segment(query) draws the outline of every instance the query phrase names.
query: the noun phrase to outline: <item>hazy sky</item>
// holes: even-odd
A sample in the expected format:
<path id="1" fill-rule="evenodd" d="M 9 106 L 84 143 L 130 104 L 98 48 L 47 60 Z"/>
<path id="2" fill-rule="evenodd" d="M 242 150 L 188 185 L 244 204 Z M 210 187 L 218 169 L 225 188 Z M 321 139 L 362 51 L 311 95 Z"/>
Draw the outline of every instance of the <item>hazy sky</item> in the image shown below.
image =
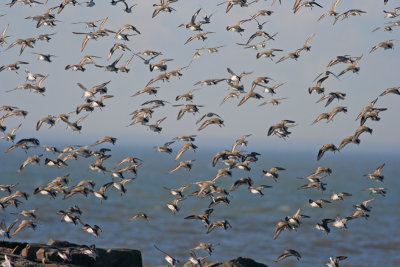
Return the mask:
<path id="1" fill-rule="evenodd" d="M 394 27 L 392 32 L 371 30 L 391 20 L 384 17 L 383 9 L 389 10 L 395 7 L 395 0 L 384 6 L 382 1 L 372 0 L 342 1 L 336 10 L 341 13 L 350 9 L 360 9 L 367 12 L 360 16 L 350 17 L 333 25 L 333 17 L 327 17 L 317 23 L 318 18 L 331 7 L 333 1 L 322 1 L 323 8 L 302 8 L 294 15 L 292 9 L 293 1 L 283 1 L 272 6 L 270 1 L 260 1 L 246 8 L 234 6 L 229 13 L 225 13 L 226 4 L 216 7 L 217 1 L 180 1 L 171 5 L 176 11 L 169 13 L 162 12 L 152 19 L 153 5 L 156 1 L 138 1 L 131 14 L 124 13 L 121 4 L 112 7 L 108 1 L 96 1 L 95 7 L 67 6 L 57 17 L 56 27 L 43 26 L 37 29 L 35 22 L 24 17 L 43 14 L 53 4 L 51 0 L 47 4 L 30 7 L 18 3 L 12 8 L 2 4 L 0 8 L 0 25 L 2 30 L 9 23 L 7 44 L 1 49 L 1 65 L 10 64 L 17 60 L 28 61 L 30 65 L 22 65 L 18 73 L 6 70 L 0 73 L 1 88 L 0 95 L 0 104 L 16 106 L 29 112 L 25 119 L 18 117 L 7 118 L 4 123 L 9 130 L 21 123 L 23 127 L 16 133 L 18 138 L 37 137 L 43 145 L 56 142 L 90 143 L 106 135 L 117 137 L 122 143 L 159 145 L 178 135 L 198 134 L 198 142 L 215 141 L 221 144 L 230 144 L 243 134 L 254 134 L 249 141 L 261 143 L 267 147 L 281 147 L 285 149 L 310 146 L 317 151 L 325 143 L 338 144 L 345 137 L 353 134 L 360 123 L 354 120 L 361 109 L 388 87 L 399 86 L 398 66 L 399 52 L 398 44 L 391 50 L 379 49 L 370 54 L 370 49 L 381 41 L 398 38 L 400 28 Z M 158 75 L 158 71 L 150 72 L 148 66 L 135 56 L 129 67 L 130 73 L 111 73 L 87 64 L 85 72 L 65 71 L 65 65 L 78 63 L 84 55 L 94 55 L 102 57 L 94 62 L 104 66 L 121 55 L 117 50 L 111 60 L 107 61 L 108 50 L 118 41 L 113 35 L 88 42 L 84 51 L 79 52 L 85 35 L 75 35 L 71 32 L 88 32 L 84 24 L 71 23 L 108 18 L 105 28 L 115 30 L 126 24 L 133 24 L 142 34 L 130 37 L 130 41 L 125 43 L 134 53 L 148 49 L 162 52 L 163 56 L 158 57 L 151 62 L 156 63 L 161 59 L 175 59 L 167 63 L 169 71 L 184 66 L 189 63 L 197 48 L 223 45 L 219 52 L 211 54 L 204 50 L 201 57 L 194 60 L 190 67 L 182 71 L 183 76 L 179 79 L 172 77 L 169 83 L 158 82 L 152 85 L 160 87 L 156 97 L 145 94 L 130 98 L 136 91 L 143 89 L 149 80 Z M 229 99 L 223 106 L 218 105 L 229 92 L 227 82 L 222 82 L 215 86 L 193 86 L 198 81 L 213 78 L 228 78 L 227 66 L 237 73 L 244 71 L 253 73 L 241 79 L 246 91 L 250 89 L 252 81 L 259 76 L 268 76 L 274 79 L 269 85 L 286 82 L 273 98 L 288 97 L 278 106 L 267 105 L 257 106 L 272 97 L 259 87 L 254 90 L 264 96 L 263 100 L 250 99 L 238 108 L 239 99 Z M 75 83 L 80 82 L 88 88 L 110 80 L 108 94 L 115 96 L 105 100 L 106 107 L 101 110 L 95 109 L 82 124 L 81 134 L 65 128 L 65 123 L 59 123 L 49 130 L 46 124 L 37 132 L 35 128 L 36 122 L 43 117 L 73 111 L 83 102 L 82 91 Z M 388 95 L 379 98 L 376 107 L 387 107 L 387 111 L 381 113 L 381 122 L 368 121 L 366 125 L 374 129 L 373 135 L 362 134 L 360 146 L 365 149 L 381 145 L 390 149 L 399 145 L 398 138 L 400 130 L 398 119 L 400 96 Z M 315 103 L 322 95 L 309 95 L 308 88 L 314 85 L 313 79 L 326 68 L 329 61 L 337 55 L 364 56 L 359 63 L 360 74 L 346 73 L 337 80 L 331 77 L 323 83 L 326 92 L 339 91 L 347 94 L 344 101 L 335 101 L 325 108 L 324 103 Z M 242 35 L 226 30 L 226 26 L 235 24 L 240 20 L 248 18 L 262 8 L 275 11 L 271 16 L 257 18 L 261 22 L 268 21 L 262 29 L 270 34 L 278 33 L 274 41 L 268 41 L 266 47 L 258 50 L 245 49 L 235 43 L 245 43 L 257 29 L 256 21 L 244 23 Z M 130 113 L 139 108 L 142 103 L 152 99 L 168 100 L 169 104 L 154 111 L 151 123 L 166 116 L 161 134 L 152 132 L 142 125 L 125 126 L 130 123 Z M 194 12 L 202 7 L 198 20 L 206 14 L 214 13 L 209 24 L 203 26 L 204 31 L 213 32 L 205 42 L 194 40 L 186 45 L 185 41 L 196 33 L 178 25 L 189 21 Z M 6 92 L 25 82 L 25 66 L 33 73 L 49 74 L 48 79 L 43 84 L 46 88 L 45 96 L 31 93 L 25 90 Z M 203 105 L 197 115 L 185 114 L 181 120 L 176 119 L 179 108 L 171 104 L 185 104 L 183 100 L 175 101 L 176 96 L 194 88 L 199 88 L 192 103 Z M 274 136 L 267 136 L 268 127 L 286 118 L 296 121 L 297 126 L 291 129 L 292 134 L 287 141 Z M 19 57 L 20 45 L 4 51 L 17 38 L 35 37 L 46 33 L 56 33 L 49 42 L 37 41 L 34 49 L 28 47 Z M 218 113 L 225 122 L 225 127 L 210 126 L 199 132 L 195 123 L 206 112 Z M 330 112 L 335 106 L 347 106 L 348 114 L 339 113 L 330 124 L 322 121 L 314 125 L 309 125 L 321 112 Z M 298 60 L 287 59 L 279 64 L 275 63 L 279 58 L 301 47 L 307 38 L 314 33 L 310 52 L 302 52 Z M 276 53 L 274 60 L 264 58 L 256 59 L 256 53 L 270 48 L 278 48 L 285 51 Z M 54 54 L 53 63 L 39 61 L 33 52 Z M 348 64 L 339 64 L 329 69 L 337 74 Z M 120 63 L 125 62 L 132 54 L 127 50 Z M 73 114 L 71 118 L 78 118 L 88 113 L 84 110 L 80 115 Z M 260 42 L 263 37 L 258 37 L 252 43 Z M 11 145 L 0 140 L 2 147 Z M 358 149 L 354 146 L 346 149 Z"/>
<path id="2" fill-rule="evenodd" d="M 119 138 L 115 146 L 106 143 L 103 147 L 112 148 L 112 159 L 105 165 L 109 170 L 124 154 L 145 159 L 137 178 L 128 190 L 133 198 L 122 202 L 118 192 L 100 206 L 98 199 L 93 198 L 95 202 L 79 202 L 89 211 L 111 219 L 110 228 L 119 232 L 123 224 L 131 231 L 141 231 L 146 234 L 144 239 L 131 239 L 142 252 L 144 261 L 162 261 L 159 253 L 151 245 L 170 241 L 175 250 L 182 250 L 175 242 L 179 236 L 166 240 L 158 232 L 169 234 L 182 231 L 180 223 L 173 214 L 163 215 L 166 199 L 170 197 L 162 185 L 175 188 L 184 184 L 211 178 L 222 164 L 213 168 L 211 164 L 212 153 L 229 148 L 241 135 L 250 134 L 248 148 L 238 147 L 249 152 L 256 151 L 263 154 L 260 162 L 252 166 L 252 177 L 261 181 L 261 168 L 280 166 L 287 168 L 282 181 L 275 184 L 271 196 L 279 205 L 269 201 L 268 196 L 259 202 L 269 207 L 261 212 L 261 218 L 276 222 L 299 207 L 304 207 L 308 198 L 318 196 L 312 192 L 299 195 L 296 189 L 303 181 L 294 178 L 312 172 L 305 163 L 337 167 L 331 185 L 361 198 L 369 193 L 356 191 L 370 179 L 360 177 L 385 162 L 385 187 L 391 188 L 398 181 L 394 170 L 399 160 L 399 126 L 400 96 L 391 94 L 379 98 L 375 106 L 389 109 L 380 114 L 380 122 L 367 121 L 366 126 L 373 128 L 373 134 L 363 133 L 360 146 L 351 144 L 335 155 L 327 153 L 321 161 L 316 161 L 318 151 L 323 144 L 332 143 L 338 146 L 342 139 L 353 134 L 360 124 L 355 118 L 361 110 L 388 87 L 400 86 L 399 75 L 400 43 L 395 44 L 394 49 L 384 50 L 380 48 L 370 54 L 371 48 L 382 41 L 399 38 L 400 27 L 394 27 L 392 32 L 371 30 L 395 19 L 385 18 L 383 10 L 390 10 L 398 5 L 398 1 L 391 0 L 385 7 L 382 0 L 344 0 L 336 7 L 339 14 L 353 8 L 367 12 L 360 16 L 350 17 L 333 25 L 334 18 L 327 17 L 317 23 L 318 18 L 330 9 L 334 1 L 319 1 L 323 8 L 302 8 L 294 15 L 292 9 L 294 1 L 283 0 L 271 6 L 272 0 L 260 0 L 248 7 L 234 6 L 229 13 L 225 12 L 226 4 L 216 6 L 221 0 L 181 0 L 170 5 L 176 10 L 171 13 L 162 12 L 152 19 L 156 0 L 126 1 L 131 4 L 137 3 L 131 14 L 124 13 L 122 4 L 110 5 L 110 0 L 97 0 L 95 7 L 67 6 L 56 18 L 56 27 L 43 26 L 36 29 L 36 22 L 25 17 L 41 14 L 60 1 L 49 0 L 47 4 L 30 6 L 17 3 L 10 9 L 2 0 L 0 11 L 0 32 L 9 23 L 7 43 L 0 48 L 0 66 L 12 63 L 18 60 L 30 62 L 17 72 L 6 70 L 0 72 L 0 105 L 16 106 L 29 112 L 26 118 L 12 117 L 4 119 L 7 132 L 22 123 L 21 127 L 16 133 L 16 140 L 32 137 L 38 138 L 42 145 L 53 145 L 61 149 L 66 145 L 89 145 L 106 135 Z M 95 55 L 102 58 L 94 60 L 98 65 L 108 65 L 123 53 L 117 50 L 111 60 L 106 60 L 109 50 L 118 40 L 112 35 L 89 41 L 82 53 L 81 46 L 85 35 L 76 35 L 71 32 L 89 32 L 85 25 L 72 23 L 97 20 L 109 17 L 104 27 L 116 31 L 126 24 L 133 24 L 142 34 L 133 36 L 125 43 L 134 53 L 149 49 L 163 52 L 152 63 L 169 58 L 168 71 L 187 66 L 198 48 L 223 46 L 218 53 L 209 53 L 203 49 L 201 57 L 194 60 L 180 78 L 171 77 L 170 82 L 152 84 L 159 87 L 157 96 L 142 95 L 130 97 L 161 72 L 152 71 L 136 55 L 128 67 L 130 73 L 111 73 L 91 65 L 85 65 L 86 72 L 76 72 L 64 69 L 67 64 L 78 64 L 84 55 Z M 70 173 L 73 180 L 87 178 L 94 179 L 98 187 L 111 179 L 110 173 L 98 173 L 84 167 L 93 158 L 74 161 L 68 167 L 54 168 L 31 166 L 19 174 L 15 173 L 23 159 L 33 154 L 45 154 L 43 158 L 56 156 L 49 152 L 44 153 L 42 148 L 30 149 L 26 154 L 20 150 L 3 153 L 13 143 L 0 139 L 0 162 L 4 165 L 0 175 L 5 183 L 20 183 L 19 189 L 32 193 L 30 185 L 43 186 L 46 179 Z M 72 111 L 85 102 L 78 82 L 89 88 L 110 80 L 107 93 L 115 97 L 104 100 L 105 108 L 70 115 L 72 121 L 87 114 L 80 133 L 66 128 L 66 123 L 60 122 L 50 129 L 45 123 L 38 132 L 35 128 L 38 120 L 49 115 L 55 116 Z M 227 67 L 238 73 L 244 71 L 253 73 L 242 78 L 245 91 L 249 92 L 253 80 L 260 76 L 268 76 L 274 79 L 269 85 L 284 83 L 273 97 L 258 87 L 254 91 L 264 96 L 262 100 L 250 99 L 239 107 L 239 99 L 231 99 L 220 106 L 222 99 L 230 92 L 225 81 L 213 86 L 193 85 L 199 81 L 214 78 L 230 78 Z M 322 95 L 308 94 L 308 88 L 316 85 L 313 78 L 327 69 L 328 62 L 338 55 L 364 56 L 359 63 L 359 74 L 349 72 L 337 79 L 331 76 L 323 84 L 326 93 L 337 91 L 346 93 L 346 100 L 335 100 L 326 108 L 325 102 L 315 103 Z M 197 153 L 187 152 L 179 160 L 196 159 L 191 173 L 182 170 L 169 176 L 168 172 L 178 164 L 174 159 L 182 143 L 175 142 L 173 155 L 159 154 L 152 146 L 159 146 L 177 136 L 196 134 Z M 259 22 L 268 21 L 262 29 L 271 35 L 279 33 L 258 51 L 236 44 L 246 42 L 257 29 L 256 21 L 245 22 L 242 26 L 245 30 L 242 35 L 225 29 L 241 20 L 247 19 L 261 9 L 273 10 L 272 16 L 258 17 Z M 142 208 L 143 200 L 150 195 L 158 204 L 148 204 L 161 223 L 149 224 L 151 228 L 135 228 L 119 215 L 96 211 L 100 207 L 132 213 L 131 208 Z M 156 109 L 149 123 L 165 117 L 161 133 L 152 132 L 142 125 L 126 126 L 131 123 L 131 112 L 140 108 L 142 103 L 154 99 L 168 100 L 165 106 Z M 184 46 L 185 41 L 196 33 L 178 25 L 189 22 L 192 15 L 201 7 L 197 20 L 212 13 L 211 23 L 203 26 L 204 31 L 212 32 L 205 42 L 194 40 Z M 24 90 L 8 91 L 26 82 L 25 67 L 32 72 L 50 75 L 42 84 L 46 89 L 45 96 Z M 240 227 L 241 221 L 252 226 L 251 216 L 242 216 L 249 208 L 248 195 L 244 193 L 242 208 L 234 204 L 231 210 L 223 209 L 235 225 L 232 231 L 240 228 L 247 237 L 247 228 Z M 187 103 L 183 100 L 175 101 L 176 96 L 196 88 L 193 104 L 203 105 L 197 115 L 187 114 L 177 121 L 179 108 L 171 105 Z M 274 136 L 267 136 L 268 127 L 284 119 L 295 120 L 296 126 L 289 129 L 292 133 L 287 140 Z M 49 42 L 37 41 L 33 49 L 28 47 L 19 57 L 20 46 L 5 49 L 18 38 L 36 37 L 48 33 L 56 33 Z M 212 125 L 198 132 L 196 122 L 206 112 L 218 113 L 224 121 L 225 127 Z M 347 106 L 347 114 L 339 113 L 329 124 L 324 120 L 314 125 L 310 125 L 320 113 L 329 112 L 336 106 Z M 316 34 L 310 43 L 311 51 L 303 51 L 297 61 L 290 58 L 276 65 L 278 59 L 301 47 L 311 34 Z M 245 253 L 253 247 L 244 248 L 231 240 L 240 240 L 242 236 L 227 232 L 227 251 Z M 36 197 L 43 200 L 50 213 L 40 221 L 55 227 L 55 206 L 47 205 L 47 197 Z M 256 59 L 256 54 L 271 48 L 282 49 L 273 60 L 266 58 Z M 257 249 L 271 248 L 271 236 L 262 234 L 266 225 L 261 224 L 262 232 L 254 232 L 258 238 L 270 238 Z M 285 98 L 280 106 L 258 105 L 270 98 Z M 32 52 L 53 54 L 52 63 L 40 61 Z M 338 75 L 349 64 L 338 64 L 328 69 Z M 332 218 L 347 202 L 326 210 Z M 117 67 L 131 57 L 131 52 L 126 51 Z M 41 238 L 54 237 L 50 226 L 50 235 L 37 231 Z M 105 230 L 103 239 L 96 239 L 100 243 L 114 232 Z M 362 153 L 372 158 L 360 157 L 352 158 L 353 153 Z M 186 209 L 178 215 L 191 215 L 192 209 Z M 389 195 L 382 204 L 394 203 Z M 201 209 L 196 200 L 191 207 Z M 270 211 L 278 211 L 279 216 L 271 216 Z M 257 37 L 252 43 L 260 42 L 264 37 Z M 191 233 L 189 242 L 198 238 Z M 129 208 L 120 208 L 119 204 L 127 204 Z M 378 213 L 384 209 L 373 206 Z M 279 210 L 283 204 L 287 210 Z M 140 146 L 147 151 L 135 149 Z M 122 218 L 116 222 L 115 216 Z M 310 260 L 318 259 L 311 255 Z M 35 206 L 37 202 L 28 202 Z"/>

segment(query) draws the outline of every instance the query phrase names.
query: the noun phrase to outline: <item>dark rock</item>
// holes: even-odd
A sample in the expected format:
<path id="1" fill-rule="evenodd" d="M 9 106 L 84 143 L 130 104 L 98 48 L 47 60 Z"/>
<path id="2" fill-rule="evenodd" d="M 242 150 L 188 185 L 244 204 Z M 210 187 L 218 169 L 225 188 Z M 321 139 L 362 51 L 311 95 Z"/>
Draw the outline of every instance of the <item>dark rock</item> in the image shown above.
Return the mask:
<path id="1" fill-rule="evenodd" d="M 53 240 L 52 239 L 46 244 L 49 246 L 61 248 L 68 247 L 77 247 L 78 245 L 71 243 L 67 241 Z"/>
<path id="2" fill-rule="evenodd" d="M 93 266 L 99 267 L 104 266 L 118 266 L 141 267 L 142 265 L 141 252 L 137 250 L 123 249 L 106 249 L 108 250 L 101 249 L 97 249 L 99 257 L 101 261 L 97 260 Z"/>
<path id="3" fill-rule="evenodd" d="M 229 261 L 221 263 L 210 263 L 209 265 L 205 265 L 205 266 L 210 267 L 267 267 L 267 265 L 260 263 L 257 262 L 249 258 L 245 258 L 239 257 Z"/>
<path id="4" fill-rule="evenodd" d="M 21 249 L 22 251 L 22 248 L 26 246 L 27 243 L 16 242 L 6 241 L 0 241 L 0 248 L 10 249 L 13 250 L 17 247 L 22 247 Z"/>
<path id="5" fill-rule="evenodd" d="M 83 266 L 95 266 L 96 260 L 98 260 L 99 259 L 95 259 L 85 254 L 75 254 L 75 253 L 71 255 L 72 262 L 78 263 L 82 265 Z"/>
<path id="6" fill-rule="evenodd" d="M 2 249 L 5 248 L 10 249 L 12 255 L 13 254 L 20 254 L 23 249 L 25 248 L 28 243 L 10 242 L 9 242 L 4 241 L 0 243 L 0 245 Z"/>
<path id="7" fill-rule="evenodd" d="M 202 260 L 201 264 L 202 262 L 202 267 L 210 267 L 215 266 L 219 264 L 221 264 L 221 263 L 216 261 L 214 262 L 203 262 Z M 185 267 L 197 267 L 197 265 L 193 264 L 193 263 L 189 261 L 187 262 L 182 266 Z"/>

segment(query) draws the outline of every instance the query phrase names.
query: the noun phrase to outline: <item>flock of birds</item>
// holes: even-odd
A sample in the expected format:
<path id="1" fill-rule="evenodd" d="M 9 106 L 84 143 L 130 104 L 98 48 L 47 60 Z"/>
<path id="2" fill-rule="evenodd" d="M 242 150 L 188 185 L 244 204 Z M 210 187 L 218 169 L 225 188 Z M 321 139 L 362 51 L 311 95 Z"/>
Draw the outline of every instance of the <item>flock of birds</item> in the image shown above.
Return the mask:
<path id="1" fill-rule="evenodd" d="M 114 187 L 122 195 L 126 193 L 126 184 L 135 180 L 139 168 L 147 164 L 134 155 L 121 159 L 113 168 L 106 164 L 111 155 L 111 149 L 102 147 L 105 143 L 116 145 L 118 138 L 106 136 L 88 145 L 69 145 L 62 148 L 50 145 L 44 145 L 36 138 L 16 138 L 22 123 L 10 129 L 11 120 L 28 117 L 30 112 L 11 105 L 3 105 L 0 109 L 0 142 L 10 144 L 5 153 L 18 149 L 23 150 L 29 155 L 16 172 L 20 173 L 33 164 L 41 164 L 67 169 L 71 161 L 92 157 L 95 161 L 88 166 L 90 170 L 105 174 L 111 180 L 97 188 L 94 180 L 83 180 L 71 186 L 72 179 L 67 175 L 60 176 L 30 192 L 18 190 L 19 182 L 0 186 L 5 195 L 0 198 L 0 209 L 5 210 L 9 205 L 19 209 L 31 194 L 40 194 L 54 199 L 62 195 L 63 200 L 75 195 L 94 196 L 102 201 L 107 201 L 107 191 Z M 137 59 L 147 65 L 150 72 L 159 72 L 142 89 L 134 93 L 132 97 L 144 94 L 154 97 L 164 83 L 181 78 L 204 52 L 217 53 L 227 45 L 206 47 L 206 43 L 196 50 L 187 65 L 170 71 L 167 65 L 174 60 L 163 55 L 169 51 L 155 51 L 151 50 L 135 51 L 130 44 L 131 39 L 140 37 L 142 30 L 131 24 L 122 25 L 119 29 L 109 29 L 107 23 L 110 17 L 72 23 L 85 26 L 85 31 L 72 32 L 72 38 L 83 38 L 80 51 L 84 55 L 78 63 L 65 65 L 65 71 L 84 72 L 88 67 L 116 73 L 129 73 L 132 60 Z M 239 187 L 244 186 L 253 194 L 263 196 L 263 190 L 272 186 L 262 184 L 258 185 L 248 176 L 236 180 L 229 189 L 217 185 L 221 178 L 232 176 L 235 169 L 249 172 L 261 154 L 257 152 L 247 152 L 238 148 L 247 146 L 251 133 L 237 139 L 230 148 L 217 153 L 212 159 L 212 166 L 227 166 L 218 169 L 214 177 L 172 189 L 164 186 L 175 198 L 165 206 L 174 213 L 180 212 L 179 203 L 188 198 L 210 198 L 211 202 L 203 213 L 190 215 L 184 218 L 190 220 L 199 220 L 204 224 L 207 235 L 219 227 L 226 230 L 232 227 L 229 220 L 212 220 L 216 206 L 222 203 L 229 204 L 229 199 Z M 34 0 L 12 0 L 6 5 L 12 8 L 32 8 L 33 13 L 37 7 L 46 6 L 50 7 L 44 13 L 30 16 L 25 19 L 36 22 L 36 28 L 45 27 L 52 29 L 51 33 L 25 38 L 15 35 L 14 31 L 6 21 L 8 16 L 2 13 L 0 20 L 3 30 L 0 36 L 0 45 L 6 49 L 0 53 L 15 53 L 15 48 L 19 46 L 18 58 L 30 53 L 37 55 L 39 60 L 50 63 L 55 55 L 30 51 L 39 41 L 51 45 L 51 39 L 61 33 L 54 32 L 64 9 L 94 7 L 96 2 L 69 0 L 46 3 Z M 35 131 L 40 131 L 46 123 L 50 129 L 60 122 L 73 131 L 84 132 L 84 121 L 94 110 L 105 108 L 108 100 L 115 96 L 108 93 L 112 81 L 95 81 L 90 85 L 76 84 L 83 92 L 83 103 L 65 113 L 38 118 Z M 234 98 L 239 99 L 236 106 L 241 106 L 251 99 L 260 100 L 277 94 L 276 90 L 286 83 L 277 83 L 273 78 L 264 75 L 255 78 L 247 89 L 241 80 L 254 73 L 244 71 L 238 74 L 229 66 L 225 77 L 211 78 L 195 82 L 194 86 L 215 86 L 220 83 L 227 83 L 230 92 L 222 100 L 221 105 Z M 233 44 L 246 49 L 254 49 L 256 60 L 268 59 L 272 61 L 283 49 L 271 48 L 260 51 L 279 37 L 278 33 L 269 33 L 264 30 L 263 18 L 274 19 L 274 10 L 260 9 L 251 16 L 238 21 L 235 25 L 226 26 L 226 30 L 242 35 L 245 30 L 244 26 L 256 22 L 255 33 L 241 43 Z M 321 95 L 317 102 L 325 102 L 325 107 L 347 98 L 344 92 L 326 92 L 323 83 L 328 79 L 338 79 L 343 75 L 360 72 L 359 62 L 367 56 L 362 55 L 340 55 L 327 62 L 327 69 L 315 78 L 316 85 L 308 88 L 308 93 Z M 372 133 L 373 129 L 365 125 L 369 121 L 380 121 L 380 113 L 388 108 L 375 106 L 379 99 L 388 95 L 400 95 L 399 87 L 392 87 L 385 90 L 365 106 L 356 118 L 361 123 L 354 133 L 344 138 L 340 145 L 324 144 L 317 153 L 317 160 L 321 159 L 325 153 L 339 151 L 349 144 L 360 144 L 363 133 Z M 151 98 L 129 114 L 131 121 L 127 126 L 141 125 L 156 133 L 162 133 L 162 124 L 167 116 L 150 123 L 153 115 L 163 113 L 162 109 L 170 101 Z M 195 163 L 195 159 L 177 161 L 188 151 L 197 149 L 196 134 L 177 137 L 161 145 L 153 147 L 160 153 L 173 154 L 172 144 L 182 143 L 175 157 L 176 165 L 169 171 L 170 175 L 182 169 L 190 170 Z M 182 40 L 182 45 L 212 39 L 215 32 L 203 30 L 212 22 L 214 13 L 208 15 L 202 7 L 192 13 L 188 22 L 177 26 L 195 32 L 186 41 Z M 5 238 L 12 238 L 25 228 L 37 228 L 36 209 L 7 214 L 6 220 L 15 217 L 8 225 L 2 219 L 0 234 Z M 328 234 L 331 226 L 341 229 L 347 229 L 347 221 L 370 217 L 371 207 L 367 204 L 374 201 L 374 197 L 354 205 L 354 213 L 344 217 L 326 218 L 315 225 L 316 229 Z M 42 96 L 46 93 L 45 81 L 52 74 L 33 73 L 25 67 L 26 82 L 5 92 L 12 94 L 16 91 L 28 91 Z M 64 210 L 57 211 L 62 221 L 76 225 L 97 238 L 102 232 L 101 226 L 86 224 L 81 218 L 82 210 L 76 205 Z M 205 105 L 193 104 L 194 94 L 201 88 L 194 88 L 173 98 L 179 103 L 171 105 L 178 108 L 177 120 L 190 113 L 196 115 Z M 314 188 L 324 191 L 327 185 L 324 179 L 333 172 L 329 167 L 320 166 L 304 179 L 309 181 L 298 190 Z M 334 24 L 354 16 L 364 15 L 366 11 L 355 9 L 339 12 L 341 0 L 336 0 L 329 11 L 322 14 L 318 21 L 331 17 Z M 292 231 L 300 227 L 302 218 L 310 218 L 298 209 L 296 213 L 277 222 L 273 240 L 283 231 Z M 189 251 L 189 261 L 199 266 L 213 253 L 215 244 L 201 243 Z M 296 120 L 285 119 L 270 126 L 267 135 L 287 139 L 292 133 L 292 128 L 296 126 Z M 202 131 L 209 127 L 226 126 L 221 116 L 212 112 L 207 112 L 197 119 L 198 131 Z M 99 41 L 104 38 L 114 38 L 115 44 L 106 51 L 106 60 L 99 56 L 86 54 L 94 40 Z M 177 0 L 160 0 L 150 17 L 167 16 L 180 8 Z M 311 52 L 311 41 L 319 36 L 311 34 L 306 39 L 303 45 L 275 61 L 276 64 L 291 59 L 297 61 L 302 53 Z M 242 8 L 259 4 L 264 1 L 228 0 L 216 6 L 217 12 L 228 14 L 232 8 Z M 330 199 L 309 200 L 310 207 L 321 208 L 326 204 L 352 196 L 351 192 L 340 192 L 331 194 Z M 385 17 L 389 19 L 388 23 L 373 30 L 392 31 L 400 22 L 394 19 L 400 15 L 400 8 L 395 8 L 391 11 L 384 11 Z M 347 106 L 336 106 L 329 112 L 322 112 L 311 124 L 316 124 L 323 120 L 330 123 L 334 117 L 347 112 Z M 324 7 L 316 1 L 295 0 L 293 7 L 294 14 L 309 7 L 315 13 Z M 123 13 L 139 12 L 140 5 L 127 0 L 112 0 L 111 5 L 122 8 Z M 28 61 L 18 60 L 0 67 L 0 72 L 11 71 L 19 72 L 22 66 L 30 65 Z M 262 175 L 277 182 L 279 175 L 285 168 L 276 166 L 262 171 Z M 301 260 L 301 254 L 295 249 L 286 249 L 276 258 L 276 262 L 292 257 Z M 372 47 L 369 53 L 373 53 L 379 49 L 392 49 L 398 40 L 385 40 Z M 381 172 L 386 163 L 382 164 L 366 176 L 372 180 L 383 182 L 384 177 Z M 156 245 L 153 246 L 165 256 L 165 260 L 173 267 L 180 261 Z M 325 266 L 336 267 L 348 256 L 331 256 Z M 95 247 L 86 247 L 69 253 L 83 253 L 96 258 Z M 258 105 L 280 105 L 287 97 L 268 99 Z M 366 188 L 371 194 L 385 196 L 387 189 L 383 187 Z M 132 215 L 129 221 L 139 218 L 152 219 L 144 211 Z M 338 64 L 344 66 L 341 72 L 336 75 L 330 67 Z M 71 258 L 65 251 L 59 250 L 60 257 L 67 261 Z M 196 250 L 204 250 L 207 255 L 199 257 L 195 254 Z M 186 194 L 190 187 L 198 190 Z M 31 151 L 43 151 L 32 155 Z M 204 13 L 202 19 L 198 18 L 200 13 Z M 7 260 L 12 265 L 12 258 Z M 225 6 L 224 12 L 220 6 Z M 261 88 L 262 92 L 255 91 Z"/>

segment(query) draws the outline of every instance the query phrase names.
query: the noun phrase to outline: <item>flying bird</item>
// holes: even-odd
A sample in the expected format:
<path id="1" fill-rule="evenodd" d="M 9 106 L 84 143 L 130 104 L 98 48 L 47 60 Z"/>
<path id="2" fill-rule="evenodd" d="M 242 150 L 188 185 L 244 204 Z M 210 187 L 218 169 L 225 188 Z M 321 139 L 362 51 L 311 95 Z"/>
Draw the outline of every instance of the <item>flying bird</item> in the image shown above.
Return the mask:
<path id="1" fill-rule="evenodd" d="M 292 256 L 297 257 L 295 258 L 299 261 L 301 257 L 300 253 L 295 250 L 291 249 L 285 249 L 281 254 L 275 261 L 276 262 L 278 262 L 288 257 Z"/>
<path id="2" fill-rule="evenodd" d="M 385 163 L 383 163 L 383 164 L 379 166 L 379 167 L 375 169 L 373 173 L 368 174 L 364 174 L 364 176 L 366 176 L 373 180 L 380 181 L 382 182 L 384 178 L 384 176 L 380 174 L 381 171 L 385 165 Z"/>
<path id="3" fill-rule="evenodd" d="M 326 151 L 331 151 L 333 152 L 338 151 L 338 150 L 334 144 L 326 144 L 322 146 L 318 153 L 317 160 L 320 160 L 323 156 Z"/>
<path id="4" fill-rule="evenodd" d="M 381 47 L 385 49 L 385 50 L 389 49 L 393 49 L 394 45 L 398 40 L 388 40 L 381 42 L 371 48 L 370 53 L 374 52 L 376 50 Z"/>

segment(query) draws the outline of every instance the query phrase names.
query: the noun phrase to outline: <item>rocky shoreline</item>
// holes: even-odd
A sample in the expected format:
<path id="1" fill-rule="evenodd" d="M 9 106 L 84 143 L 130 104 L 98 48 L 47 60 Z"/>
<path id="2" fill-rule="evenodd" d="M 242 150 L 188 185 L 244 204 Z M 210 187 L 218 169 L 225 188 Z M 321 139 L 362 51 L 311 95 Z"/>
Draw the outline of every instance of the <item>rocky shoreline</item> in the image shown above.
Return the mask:
<path id="1" fill-rule="evenodd" d="M 105 267 L 143 267 L 141 251 L 132 249 L 111 249 L 97 248 L 93 246 L 79 245 L 64 241 L 56 241 L 50 240 L 47 244 L 18 242 L 0 241 L 0 256 L 2 264 L 6 256 L 14 266 L 35 267 L 43 266 L 48 267 L 79 267 L 84 266 Z M 202 267 L 265 267 L 268 265 L 258 263 L 251 259 L 239 257 L 226 262 L 203 262 Z M 190 262 L 188 262 L 182 266 L 186 267 L 196 266 Z"/>
<path id="2" fill-rule="evenodd" d="M 6 255 L 15 266 L 35 267 L 44 266 L 48 267 L 55 266 L 62 267 L 73 266 L 93 266 L 97 267 L 106 266 L 123 266 L 142 267 L 141 251 L 130 249 L 107 249 L 84 246 L 71 243 L 64 241 L 55 241 L 51 240 L 47 244 L 16 242 L 10 242 L 4 241 L 0 242 L 0 255 Z M 4 256 L 0 257 L 4 259 Z"/>

